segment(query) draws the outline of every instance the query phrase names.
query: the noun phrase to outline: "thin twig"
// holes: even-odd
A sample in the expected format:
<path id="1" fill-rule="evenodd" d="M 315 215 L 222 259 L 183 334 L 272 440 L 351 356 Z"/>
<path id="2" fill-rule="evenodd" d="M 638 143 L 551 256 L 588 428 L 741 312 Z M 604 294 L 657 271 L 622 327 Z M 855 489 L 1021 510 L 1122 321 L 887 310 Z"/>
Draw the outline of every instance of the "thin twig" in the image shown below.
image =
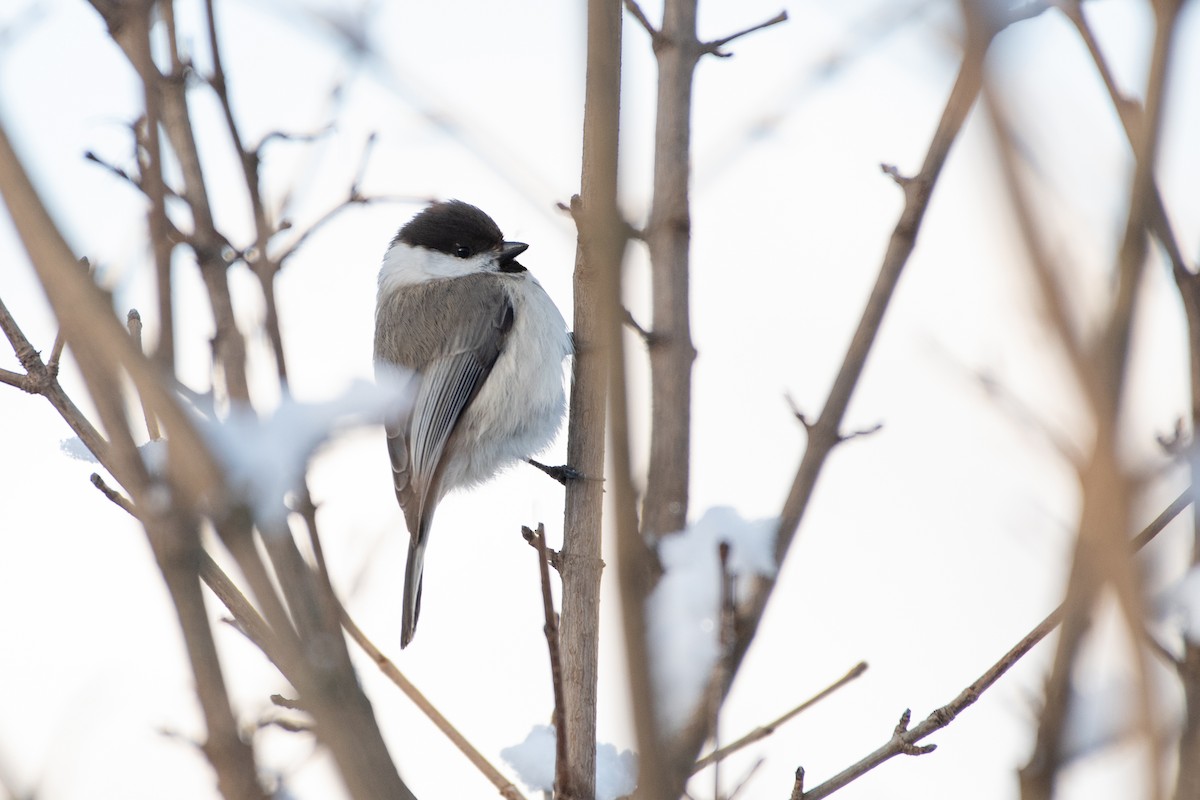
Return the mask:
<path id="1" fill-rule="evenodd" d="M 90 477 L 91 483 L 108 499 L 116 505 L 124 510 L 136 519 L 140 517 L 135 507 L 131 501 L 118 491 L 109 486 L 98 473 L 92 473 Z"/>
<path id="2" fill-rule="evenodd" d="M 37 391 L 29 378 L 29 375 L 24 375 L 17 372 L 12 372 L 11 369 L 0 369 L 0 384 L 6 384 L 16 387 L 21 391 L 30 393 L 30 395 L 36 395 Z"/>
<path id="3" fill-rule="evenodd" d="M 788 15 L 786 10 L 781 10 L 776 16 L 763 22 L 717 40 L 702 43 L 702 52 L 725 58 L 732 57 L 732 53 L 722 52 L 720 48 L 751 33 L 788 21 Z"/>
<path id="4" fill-rule="evenodd" d="M 147 227 L 155 263 L 156 293 L 159 333 L 155 360 L 166 374 L 175 374 L 175 357 L 174 310 L 172 293 L 174 284 L 171 267 L 171 260 L 175 242 L 183 238 L 168 217 L 165 203 L 169 192 L 162 170 L 163 159 L 160 126 L 162 119 L 161 73 L 143 49 L 140 70 L 142 74 L 145 106 L 144 159 L 140 158 L 141 178 L 139 187 L 151 202 L 147 214 Z M 173 62 L 177 59 L 177 46 L 174 30 L 173 3 L 159 3 L 168 30 Z M 135 127 L 135 142 L 138 137 Z"/>
<path id="5" fill-rule="evenodd" d="M 300 133 L 281 131 L 272 131 L 264 135 L 251 150 L 261 159 L 261 154 L 266 145 L 275 140 L 290 142 L 309 143 L 317 141 L 331 133 L 335 129 L 332 123 L 316 131 L 309 133 Z"/>
<path id="6" fill-rule="evenodd" d="M 268 659 L 287 677 L 288 673 L 286 661 L 281 657 L 276 635 L 262 616 L 240 589 L 206 551 L 201 550 L 199 573 L 202 580 L 231 613 L 236 624 L 237 629 L 261 650 Z"/>
<path id="7" fill-rule="evenodd" d="M 349 194 L 352 199 L 361 198 L 361 184 L 367 170 L 371 154 L 378 140 L 377 132 L 373 131 L 367 137 L 360 155 L 359 162 L 350 186 Z"/>
<path id="8" fill-rule="evenodd" d="M 977 679 L 950 702 L 934 711 L 915 727 L 899 726 L 887 743 L 857 762 L 803 795 L 803 800 L 818 800 L 831 794 L 895 756 L 909 752 L 915 743 L 950 724 L 960 713 L 973 704 L 1003 675 L 1062 622 L 1066 603 L 1057 607 Z M 1189 487 L 1140 532 L 1130 543 L 1131 552 L 1138 552 L 1159 533 L 1193 501 L 1193 487 Z"/>
<path id="9" fill-rule="evenodd" d="M 653 39 L 659 36 L 659 31 L 650 21 L 636 0 L 624 0 L 625 7 Z"/>
<path id="10" fill-rule="evenodd" d="M 1029 427 L 1038 433 L 1046 440 L 1059 456 L 1069 463 L 1077 466 L 1083 463 L 1084 456 L 1079 447 L 1061 432 L 1055 429 L 1048 420 L 1044 419 L 1019 396 L 993 376 L 985 372 L 972 369 L 966 365 L 962 365 L 983 391 L 1002 411 L 1006 411 L 1018 423 Z"/>
<path id="11" fill-rule="evenodd" d="M 693 769 L 693 775 L 710 764 L 723 759 L 735 752 L 747 746 L 770 736 L 781 726 L 864 674 L 868 667 L 867 662 L 860 662 L 839 679 L 808 699 L 771 722 L 756 728 L 737 740 L 719 749 L 715 750 L 697 761 Z"/>
<path id="12" fill-rule="evenodd" d="M 259 281 L 265 308 L 264 326 L 274 354 L 277 376 L 282 386 L 288 383 L 288 375 L 273 280 L 279 268 L 279 262 L 270 259 L 268 251 L 269 240 L 273 232 L 262 196 L 259 173 L 259 150 L 245 148 L 231 105 L 226 76 L 223 68 L 216 25 L 214 0 L 206 0 L 205 6 L 213 71 L 209 81 L 219 100 L 229 135 L 242 167 L 243 179 L 250 202 L 255 231 L 255 244 L 247 263 Z"/>
<path id="13" fill-rule="evenodd" d="M 206 552 L 201 551 L 200 576 L 233 616 L 229 620 L 238 630 L 255 644 L 286 676 L 287 672 L 284 665 L 272 653 L 271 641 L 273 637 L 266 623 L 228 576 Z M 90 478 L 93 485 L 111 501 L 136 519 L 141 519 L 141 515 L 131 501 L 109 486 L 99 474 L 93 473 Z"/>
<path id="14" fill-rule="evenodd" d="M 645 345 L 648 347 L 653 343 L 653 334 L 639 323 L 628 308 L 622 308 L 624 324 L 634 330 L 640 337 Z"/>
<path id="15" fill-rule="evenodd" d="M 142 322 L 139 312 L 135 309 L 131 309 L 127 315 L 127 327 L 137 349 L 144 352 L 142 336 Z M 148 436 L 151 441 L 158 441 L 161 437 L 157 419 L 146 401 L 142 398 L 141 403 Z"/>
<path id="16" fill-rule="evenodd" d="M 32 383 L 27 374 L 21 374 L 5 369 L 0 368 L 0 383 L 4 383 L 30 393 L 36 393 L 32 387 Z"/>
<path id="17" fill-rule="evenodd" d="M 765 758 L 760 757 L 749 769 L 733 791 L 729 793 L 726 800 L 734 800 L 747 785 L 760 768 L 765 762 Z"/>
<path id="18" fill-rule="evenodd" d="M 1085 43 L 1121 121 L 1128 140 L 1133 143 L 1139 129 L 1142 109 L 1136 101 L 1132 101 L 1120 92 L 1111 70 L 1078 0 L 1056 4 L 1060 11 L 1068 17 Z M 1167 254 L 1176 278 L 1190 274 L 1177 239 L 1171 227 L 1160 192 L 1155 182 L 1151 188 L 1149 215 L 1151 227 Z"/>
<path id="19" fill-rule="evenodd" d="M 250 398 L 247 380 L 245 340 L 237 324 L 231 296 L 226 264 L 221 254 L 225 239 L 216 228 L 204 172 L 188 105 L 184 76 L 186 68 L 178 56 L 178 48 L 172 48 L 171 79 L 166 81 L 141 47 L 130 49 L 127 42 L 118 36 L 117 40 L 142 75 L 148 90 L 154 89 L 153 103 L 160 104 L 161 123 L 174 149 L 183 179 L 183 196 L 191 210 L 194 232 L 189 242 L 199 264 L 215 325 L 213 352 L 220 366 L 226 390 L 232 400 L 248 404 Z M 166 276 L 160 272 L 159 280 L 164 285 Z M 165 320 L 160 323 L 166 332 Z M 167 311 L 161 306 L 160 313 Z"/>
<path id="20" fill-rule="evenodd" d="M 114 176 L 142 191 L 142 183 L 140 178 L 133 176 L 126 170 L 104 159 L 92 150 L 86 150 L 83 155 L 84 159 L 97 165 Z"/>
<path id="21" fill-rule="evenodd" d="M 399 195 L 377 195 L 367 196 L 352 193 L 339 203 L 327 210 L 285 247 L 273 260 L 281 266 L 297 252 L 309 238 L 348 208 L 355 206 L 379 203 L 414 204 L 425 204 L 432 202 L 432 198 L 421 196 Z"/>
<path id="22" fill-rule="evenodd" d="M 57 377 L 59 371 L 61 359 L 66 343 L 66 338 L 60 325 L 60 327 L 56 334 L 51 350 L 50 356 L 46 363 L 46 367 L 50 375 Z M 88 272 L 90 276 L 93 272 L 93 266 L 87 257 L 82 257 L 79 261 L 81 267 Z"/>
<path id="23" fill-rule="evenodd" d="M 115 476 L 120 477 L 121 473 L 110 457 L 108 444 L 95 427 L 62 389 L 55 374 L 42 362 L 39 354 L 32 346 L 0 298 L 0 328 L 9 340 L 18 359 L 27 373 L 23 376 L 4 370 L 2 381 L 33 394 L 39 394 L 46 398 L 99 462 Z"/>
<path id="24" fill-rule="evenodd" d="M 729 562 L 731 547 L 728 541 L 721 541 L 718 545 L 718 554 L 720 567 L 719 582 L 719 626 L 718 631 L 719 657 L 715 668 L 717 675 L 713 683 L 717 686 L 723 685 L 726 680 L 736 636 L 735 630 L 736 618 L 735 576 L 730 569 Z M 712 691 L 708 700 L 710 711 L 710 736 L 715 751 L 721 752 L 720 719 L 722 700 L 720 692 Z M 713 759 L 713 775 L 714 797 L 720 797 L 720 775 L 721 757 Z"/>
<path id="25" fill-rule="evenodd" d="M 803 800 L 804 793 L 803 789 L 804 783 L 805 771 L 802 766 L 796 768 L 793 788 L 789 800 Z"/>
<path id="26" fill-rule="evenodd" d="M 544 616 L 544 633 L 546 637 L 551 668 L 552 688 L 555 705 L 554 710 L 556 749 L 554 792 L 557 797 L 569 798 L 574 796 L 571 786 L 571 769 L 568 759 L 566 714 L 557 615 L 554 609 L 544 525 L 539 523 L 536 531 L 522 525 L 522 536 L 537 552 Z"/>
<path id="27" fill-rule="evenodd" d="M 343 606 L 339 604 L 342 626 L 351 637 L 376 665 L 382 673 L 398 687 L 455 746 L 462 752 L 473 765 L 482 772 L 506 800 L 525 800 L 524 795 L 468 741 L 402 673 L 390 659 L 382 653 L 357 625 Z"/>
<path id="28" fill-rule="evenodd" d="M 64 350 L 66 340 L 60 328 L 56 335 L 51 350 L 50 356 L 46 363 L 47 368 L 53 375 L 58 372 L 62 354 Z"/>

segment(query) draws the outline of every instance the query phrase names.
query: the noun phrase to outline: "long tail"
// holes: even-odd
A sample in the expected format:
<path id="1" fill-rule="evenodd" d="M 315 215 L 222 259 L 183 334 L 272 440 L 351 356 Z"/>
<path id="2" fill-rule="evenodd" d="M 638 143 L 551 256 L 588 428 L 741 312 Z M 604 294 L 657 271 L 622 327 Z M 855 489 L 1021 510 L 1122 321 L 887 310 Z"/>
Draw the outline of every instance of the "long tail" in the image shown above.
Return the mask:
<path id="1" fill-rule="evenodd" d="M 422 530 L 420 536 L 410 538 L 410 542 L 406 566 L 403 597 L 401 647 L 405 648 L 413 639 L 420 610 L 424 555 L 427 542 L 427 530 Z"/>

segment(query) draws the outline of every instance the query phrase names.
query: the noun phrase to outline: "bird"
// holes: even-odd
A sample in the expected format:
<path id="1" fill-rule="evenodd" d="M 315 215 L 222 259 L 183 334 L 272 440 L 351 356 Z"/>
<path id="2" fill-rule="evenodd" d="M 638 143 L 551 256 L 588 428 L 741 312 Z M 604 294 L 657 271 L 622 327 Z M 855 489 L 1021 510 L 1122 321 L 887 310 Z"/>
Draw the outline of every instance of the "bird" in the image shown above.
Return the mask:
<path id="1" fill-rule="evenodd" d="M 401 648 L 412 642 L 420 612 L 424 559 L 435 509 L 449 491 L 481 484 L 516 462 L 530 459 L 553 441 L 565 415 L 563 361 L 573 353 L 572 338 L 562 314 L 540 284 L 516 258 L 528 249 L 526 242 L 506 241 L 495 221 L 478 208 L 460 200 L 433 202 L 400 228 L 386 250 L 378 278 L 374 355 L 376 376 L 399 368 L 416 374 L 412 408 L 385 425 L 395 491 L 410 536 L 403 591 Z"/>

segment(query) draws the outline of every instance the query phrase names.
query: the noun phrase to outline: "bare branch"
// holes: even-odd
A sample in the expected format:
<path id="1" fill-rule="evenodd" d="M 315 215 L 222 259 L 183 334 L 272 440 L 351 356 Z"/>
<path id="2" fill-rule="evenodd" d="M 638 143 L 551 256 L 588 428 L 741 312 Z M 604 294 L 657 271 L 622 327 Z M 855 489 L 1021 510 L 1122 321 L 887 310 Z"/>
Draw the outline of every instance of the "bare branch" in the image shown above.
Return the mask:
<path id="1" fill-rule="evenodd" d="M 468 759 L 497 789 L 508 800 L 526 800 L 518 788 L 514 785 L 476 749 L 466 739 L 403 674 L 361 630 L 343 607 L 339 604 L 342 626 L 349 635 L 372 660 L 384 675 L 395 684 Z"/>
<path id="2" fill-rule="evenodd" d="M 1041 417 L 1020 398 L 993 376 L 981 371 L 971 371 L 964 366 L 971 374 L 983 392 L 1001 408 L 1009 413 L 1016 422 L 1026 425 L 1041 434 L 1061 458 L 1074 465 L 1083 463 L 1084 455 L 1076 445 L 1066 436 Z"/>
<path id="3" fill-rule="evenodd" d="M 880 168 L 882 172 L 890 177 L 901 189 L 905 189 L 913 180 L 913 178 L 902 174 L 896 165 L 881 163 Z"/>
<path id="4" fill-rule="evenodd" d="M 265 305 L 265 327 L 275 361 L 277 375 L 282 385 L 287 385 L 287 369 L 273 281 L 280 265 L 268 257 L 268 243 L 273 232 L 262 196 L 259 175 L 259 150 L 245 148 L 232 108 L 216 30 L 215 7 L 213 0 L 206 0 L 205 5 L 210 50 L 213 62 L 213 71 L 209 81 L 218 98 L 231 141 L 240 162 L 254 222 L 255 242 L 248 264 L 259 281 Z"/>
<path id="5" fill-rule="evenodd" d="M 263 136 L 251 150 L 261 159 L 262 152 L 269 143 L 276 140 L 287 142 L 311 143 L 317 141 L 331 133 L 335 129 L 332 123 L 318 130 L 310 133 L 300 133 L 281 131 L 272 131 Z"/>
<path id="6" fill-rule="evenodd" d="M 568 798 L 576 796 L 571 787 L 572 770 L 569 760 L 566 714 L 557 615 L 554 609 L 544 525 L 539 523 L 536 531 L 524 526 L 521 534 L 537 553 L 544 614 L 544 628 L 550 659 L 552 688 L 555 705 L 554 711 L 556 750 L 554 793 L 557 797 Z"/>
<path id="7" fill-rule="evenodd" d="M 357 199 L 361 197 L 360 187 L 368 165 L 370 157 L 378 138 L 376 132 L 372 131 L 368 136 L 360 156 L 359 163 L 351 183 L 350 194 L 350 199 Z"/>
<path id="8" fill-rule="evenodd" d="M 709 765 L 723 759 L 747 746 L 770 736 L 781 726 L 864 674 L 868 667 L 867 662 L 860 662 L 839 679 L 786 713 L 772 721 L 756 728 L 733 742 L 705 756 L 697 761 L 693 769 L 693 775 Z"/>
<path id="9" fill-rule="evenodd" d="M 131 175 L 124 169 L 103 159 L 93 151 L 89 150 L 84 152 L 84 159 L 96 164 L 116 177 L 128 183 L 142 192 L 142 184 L 140 179 Z"/>
<path id="10" fill-rule="evenodd" d="M 1085 388 L 1085 396 L 1091 401 L 1097 394 L 1095 376 L 1088 359 L 1086 346 L 1076 328 L 1070 312 L 1072 295 L 1063 284 L 1055 268 L 1046 243 L 1038 227 L 1027 190 L 1017 171 L 1011 129 L 1007 113 L 992 92 L 986 92 L 985 97 L 990 118 L 996 130 L 1001 157 L 1000 164 L 1012 201 L 1011 205 L 1029 256 L 1029 262 L 1041 301 L 1041 306 L 1047 315 L 1057 341 L 1063 350 L 1076 381 Z"/>
<path id="11" fill-rule="evenodd" d="M 61 388 L 56 376 L 41 360 L 40 355 L 32 346 L 0 298 L 0 329 L 4 332 L 26 373 L 23 377 L 5 370 L 4 375 L 17 377 L 20 382 L 14 382 L 5 378 L 4 382 L 30 393 L 42 395 L 49 401 L 97 460 L 115 475 L 119 475 L 118 469 L 110 457 L 107 443 L 94 426 Z"/>
<path id="12" fill-rule="evenodd" d="M 812 426 L 803 459 L 782 514 L 777 552 L 778 562 L 783 563 L 826 455 L 841 440 L 840 425 L 863 370 L 895 288 L 912 252 L 934 187 L 951 148 L 981 87 L 983 58 L 988 42 L 968 48 L 957 78 L 929 147 L 921 171 L 904 185 L 905 207 L 892 235 L 880 272 L 822 412 Z"/>
<path id="13" fill-rule="evenodd" d="M 30 393 L 34 393 L 28 375 L 16 373 L 5 369 L 0 369 L 0 382 L 14 387 Z"/>
<path id="14" fill-rule="evenodd" d="M 734 41 L 749 34 L 788 21 L 788 15 L 786 10 L 781 10 L 777 15 L 763 22 L 717 40 L 702 43 L 702 52 L 724 58 L 732 57 L 732 53 L 723 52 L 721 48 Z"/>
<path id="15" fill-rule="evenodd" d="M 191 424 L 113 316 L 108 302 L 88 278 L 79 273 L 78 265 L 12 149 L 4 129 L 0 125 L 0 188 L 16 229 L 71 345 L 110 441 L 98 454 L 137 501 L 149 490 L 149 478 L 129 432 L 118 375 L 125 369 L 143 395 L 149 398 L 171 430 L 177 455 L 180 448 L 188 451 L 188 459 L 170 458 L 169 469 L 177 479 L 184 473 L 195 480 L 179 481 L 175 488 L 191 503 L 197 502 L 196 487 L 212 488 L 209 498 L 221 498 L 219 473 Z M 230 798 L 258 798 L 264 796 L 257 780 L 252 748 L 240 739 L 221 671 L 191 554 L 199 547 L 198 521 L 180 505 L 145 520 L 148 537 L 176 608 L 208 734 L 205 752 L 217 773 L 221 790 Z M 127 35 L 148 44 L 148 18 L 133 12 L 122 20 Z"/>
<path id="16" fill-rule="evenodd" d="M 1089 355 L 1091 371 L 1081 383 L 1093 412 L 1095 430 L 1091 452 L 1079 475 L 1082 492 L 1081 510 L 1066 591 L 1066 611 L 1052 669 L 1047 679 L 1034 749 L 1027 764 L 1019 772 L 1023 800 L 1047 800 L 1053 796 L 1057 776 L 1064 762 L 1063 745 L 1070 704 L 1070 684 L 1083 639 L 1090 626 L 1093 605 L 1102 588 L 1112 588 L 1131 640 L 1137 641 L 1144 619 L 1144 591 L 1137 567 L 1112 547 L 1128 531 L 1133 485 L 1124 472 L 1118 443 L 1121 435 L 1120 407 L 1130 356 L 1132 331 L 1146 263 L 1154 166 L 1159 143 L 1168 68 L 1171 57 L 1178 3 L 1166 2 L 1155 5 L 1155 33 L 1145 91 L 1146 108 L 1137 137 L 1133 137 L 1134 173 L 1129 192 L 1126 224 L 1116 258 L 1116 285 L 1110 309 Z M 1163 746 L 1151 720 L 1153 691 L 1144 657 L 1135 658 L 1141 727 L 1150 750 L 1149 763 L 1159 764 Z M 1152 795 L 1161 798 L 1161 770 L 1151 767 Z"/>
<path id="17" fill-rule="evenodd" d="M 950 702 L 934 711 L 914 728 L 907 728 L 907 720 L 902 719 L 904 726 L 898 726 L 892 737 L 880 748 L 803 795 L 803 800 L 818 800 L 831 794 L 893 757 L 910 751 L 919 741 L 950 724 L 963 711 L 970 706 L 1002 676 L 1063 621 L 1066 607 L 1065 602 L 1054 610 L 969 686 Z M 1136 552 L 1142 549 L 1193 501 L 1194 487 L 1189 487 L 1140 532 L 1129 544 L 1130 552 Z"/>
<path id="18" fill-rule="evenodd" d="M 46 367 L 52 374 L 57 375 L 62 356 L 65 346 L 65 338 L 60 330 L 56 335 L 51 350 L 51 354 L 46 363 Z"/>
<path id="19" fill-rule="evenodd" d="M 650 21 L 636 0 L 624 0 L 625 7 L 635 18 L 647 33 L 651 36 L 652 40 L 658 37 L 660 33 Z"/>
<path id="20" fill-rule="evenodd" d="M 236 323 L 222 249 L 226 242 L 215 226 L 187 101 L 185 77 L 186 69 L 180 58 L 174 38 L 173 11 L 169 3 L 164 4 L 171 55 L 171 74 L 165 77 L 153 62 L 148 38 L 142 36 L 139 25 L 130 24 L 143 13 L 139 6 L 92 0 L 93 5 L 104 18 L 113 37 L 139 75 L 147 93 L 147 120 L 158 119 L 172 145 L 183 177 L 183 197 L 190 207 L 195 230 L 189 241 L 201 269 L 215 323 L 214 354 L 221 367 L 226 389 L 233 400 L 248 402 L 245 342 Z M 156 237 L 156 265 L 158 280 L 160 327 L 164 335 L 171 335 L 170 311 L 166 304 L 168 299 L 169 269 L 164 272 L 166 245 Z M 146 138 L 150 165 L 160 163 L 153 156 L 153 149 L 158 147 L 158 135 L 149 131 Z M 154 210 L 151 217 L 152 233 L 156 233 L 163 216 Z M 160 337 L 159 361 L 164 364 L 168 357 L 163 341 Z"/>
<path id="21" fill-rule="evenodd" d="M 623 321 L 626 326 L 637 332 L 643 342 L 647 347 L 651 346 L 654 340 L 653 333 L 644 328 L 634 317 L 628 308 L 623 308 Z"/>
<path id="22" fill-rule="evenodd" d="M 839 429 L 876 338 L 892 296 L 915 245 L 932 193 L 947 157 L 982 86 L 984 57 L 991 38 L 968 43 L 959 72 L 931 141 L 920 172 L 904 185 L 905 206 L 893 232 L 876 281 L 820 416 L 807 428 L 809 432 L 802 459 L 781 513 L 776 549 L 777 563 L 784 563 L 828 455 L 842 440 Z M 747 605 L 749 609 L 739 621 L 739 637 L 732 664 L 734 674 L 752 641 L 773 589 L 773 581 L 759 577 Z M 703 742 L 704 728 L 695 718 L 677 741 L 681 760 L 687 752 L 690 765 Z M 726 695 L 731 684 L 727 682 L 719 691 Z"/>
<path id="23" fill-rule="evenodd" d="M 356 206 L 376 203 L 421 204 L 432 202 L 432 198 L 406 195 L 386 195 L 366 196 L 355 194 L 353 189 L 348 197 L 326 211 L 315 221 L 305 229 L 274 258 L 275 262 L 282 265 L 296 253 L 310 237 L 347 209 Z"/>
<path id="24" fill-rule="evenodd" d="M 685 527 L 688 513 L 691 430 L 692 369 L 697 354 L 691 336 L 690 273 L 691 209 L 690 205 L 691 113 L 695 68 L 702 51 L 696 32 L 697 0 L 666 0 L 660 34 L 653 41 L 658 70 L 653 177 L 651 204 L 644 235 L 650 259 L 651 327 L 656 337 L 649 351 L 651 407 L 649 454 L 642 511 L 642 533 L 650 541 Z M 681 760 L 676 771 L 685 767 Z"/>
<path id="25" fill-rule="evenodd" d="M 90 477 L 91 483 L 109 500 L 135 518 L 139 518 L 139 514 L 131 501 L 119 492 L 108 485 L 98 473 L 92 473 Z"/>
<path id="26" fill-rule="evenodd" d="M 804 796 L 803 788 L 804 784 L 805 770 L 801 767 L 797 767 L 795 772 L 794 785 L 789 800 L 803 800 Z"/>
<path id="27" fill-rule="evenodd" d="M 258 612 L 239 589 L 207 552 L 202 550 L 198 575 L 232 614 L 231 624 L 259 648 L 286 677 L 288 673 L 287 665 L 279 658 L 274 634 Z M 107 484 L 99 474 L 93 473 L 90 477 L 91 482 L 105 497 L 136 519 L 141 520 L 141 515 L 132 502 Z"/>
<path id="28" fill-rule="evenodd" d="M 736 608 L 735 577 L 730 568 L 729 562 L 731 547 L 728 541 L 720 541 L 718 545 L 718 560 L 720 565 L 719 584 L 719 610 L 718 639 L 719 656 L 715 668 L 717 676 L 712 685 L 721 686 L 728 678 L 729 664 L 735 642 Z M 720 732 L 720 715 L 723 699 L 719 691 L 711 691 L 707 703 L 710 715 L 709 726 L 709 736 L 717 753 L 722 750 Z M 714 797 L 721 797 L 721 782 L 720 777 L 721 757 L 712 759 Z"/>
<path id="29" fill-rule="evenodd" d="M 857 429 L 847 433 L 839 433 L 839 441 L 844 443 L 853 439 L 868 436 L 878 432 L 883 428 L 883 422 L 878 422 L 865 428 Z"/>
<path id="30" fill-rule="evenodd" d="M 627 525 L 630 495 L 628 451 L 617 444 L 623 434 L 606 428 L 606 413 L 610 408 L 615 429 L 623 420 L 624 384 L 610 384 L 610 378 L 624 369 L 620 352 L 613 349 L 621 334 L 617 316 L 626 227 L 617 206 L 622 19 L 621 6 L 606 0 L 587 0 L 587 47 L 580 194 L 572 198 L 570 209 L 577 228 L 577 245 L 573 276 L 572 340 L 574 345 L 567 439 L 567 462 L 588 479 L 566 484 L 562 549 L 558 564 L 562 593 L 560 640 L 562 652 L 568 756 L 572 787 L 582 798 L 595 795 L 599 644 L 602 524 L 604 512 L 606 434 L 612 436 L 614 494 L 619 538 Z"/>
<path id="31" fill-rule="evenodd" d="M 1173 231 L 1159 190 L 1151 173 L 1150 180 L 1148 219 L 1150 228 L 1168 256 L 1184 310 L 1188 336 L 1188 351 L 1193 439 L 1200 426 L 1200 279 L 1186 262 Z M 1183 729 L 1179 739 L 1175 798 L 1200 797 L 1200 647 L 1186 643 L 1182 658 L 1163 652 L 1176 669 L 1184 691 L 1185 709 Z M 1080 2 L 1065 2 L 1058 5 L 1075 26 L 1088 49 L 1120 118 L 1128 140 L 1135 151 L 1146 120 L 1139 105 L 1122 94 L 1085 16 Z M 1192 564 L 1200 563 L 1200 514 L 1193 514 L 1193 535 Z M 1193 483 L 1200 477 L 1200 467 L 1195 459 L 1190 459 Z M 1175 441 L 1179 443 L 1182 425 L 1178 425 Z"/>
<path id="32" fill-rule="evenodd" d="M 735 800 L 744 788 L 746 788 L 753 777 L 765 762 L 766 758 L 759 758 L 747 771 L 743 778 L 733 790 L 727 795 L 727 800 Z"/>
<path id="33" fill-rule="evenodd" d="M 127 326 L 135 347 L 140 351 L 143 351 L 142 332 L 142 322 L 139 312 L 135 309 L 131 309 L 127 315 Z M 161 436 L 157 420 L 147 403 L 143 400 L 141 404 L 149 439 L 153 441 L 159 440 Z"/>

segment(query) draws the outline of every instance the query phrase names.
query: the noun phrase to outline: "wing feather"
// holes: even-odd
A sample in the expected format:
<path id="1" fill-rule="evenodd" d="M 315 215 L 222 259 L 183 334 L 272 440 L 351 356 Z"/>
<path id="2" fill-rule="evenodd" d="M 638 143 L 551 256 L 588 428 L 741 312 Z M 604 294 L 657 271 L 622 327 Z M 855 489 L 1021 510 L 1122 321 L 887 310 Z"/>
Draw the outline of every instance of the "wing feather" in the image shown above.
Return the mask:
<path id="1" fill-rule="evenodd" d="M 418 395 L 408 418 L 388 427 L 388 447 L 394 475 L 395 490 L 414 541 L 423 541 L 436 503 L 441 495 L 440 478 L 448 445 L 462 416 L 490 374 L 513 324 L 514 308 L 497 275 L 479 274 L 410 287 L 401 296 L 381 300 L 376 333 L 376 361 L 409 367 L 421 374 Z"/>

